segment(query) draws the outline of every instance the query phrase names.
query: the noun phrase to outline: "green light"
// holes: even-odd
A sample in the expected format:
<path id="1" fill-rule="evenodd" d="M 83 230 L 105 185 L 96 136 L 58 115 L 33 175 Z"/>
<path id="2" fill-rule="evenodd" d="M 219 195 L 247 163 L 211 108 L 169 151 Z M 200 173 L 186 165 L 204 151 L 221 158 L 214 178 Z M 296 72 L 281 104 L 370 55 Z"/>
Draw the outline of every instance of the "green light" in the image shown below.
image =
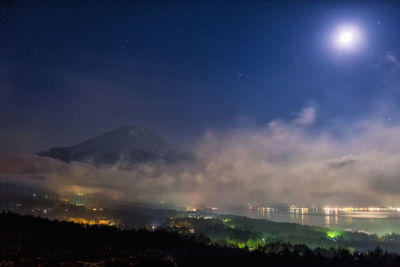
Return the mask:
<path id="1" fill-rule="evenodd" d="M 249 239 L 245 242 L 242 242 L 238 240 L 234 239 L 228 239 L 230 238 L 226 239 L 227 244 L 234 247 L 242 248 L 246 248 L 246 246 L 249 250 L 253 250 L 262 248 L 266 243 L 264 239 Z"/>
<path id="2" fill-rule="evenodd" d="M 249 239 L 246 243 L 247 247 L 251 250 L 259 249 L 263 247 L 264 245 L 265 247 L 265 241 L 261 239 L 257 239 L 253 240 L 254 239 Z"/>
<path id="3" fill-rule="evenodd" d="M 238 240 L 227 239 L 227 244 L 231 245 L 231 246 L 240 248 L 244 248 L 246 247 L 246 243 L 238 241 Z"/>
<path id="4" fill-rule="evenodd" d="M 343 232 L 342 231 L 334 230 L 329 230 L 331 231 L 327 231 L 326 234 L 327 238 L 332 240 L 336 240 L 338 238 L 342 235 L 343 235 Z"/>
<path id="5" fill-rule="evenodd" d="M 238 242 L 237 244 L 238 248 L 242 248 L 241 249 L 246 247 L 246 244 L 242 242 Z"/>

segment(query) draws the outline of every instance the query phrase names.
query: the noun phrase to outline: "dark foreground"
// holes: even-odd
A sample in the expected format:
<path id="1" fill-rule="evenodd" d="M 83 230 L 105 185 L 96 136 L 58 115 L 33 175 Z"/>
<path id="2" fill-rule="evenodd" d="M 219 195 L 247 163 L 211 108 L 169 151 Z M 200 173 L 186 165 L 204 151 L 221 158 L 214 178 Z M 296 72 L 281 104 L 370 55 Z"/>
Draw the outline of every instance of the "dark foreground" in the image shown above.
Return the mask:
<path id="1" fill-rule="evenodd" d="M 125 231 L 110 227 L 87 226 L 66 222 L 60 222 L 27 216 L 2 213 L 0 217 L 0 266 L 148 266 L 400 266 L 400 255 L 387 253 L 379 249 L 366 253 L 351 252 L 340 249 L 316 249 L 312 250 L 303 245 L 295 245 L 279 243 L 270 244 L 251 251 L 214 245 L 206 237 L 191 235 L 183 235 L 173 232 L 160 230 L 152 232 L 144 230 L 135 230 Z"/>

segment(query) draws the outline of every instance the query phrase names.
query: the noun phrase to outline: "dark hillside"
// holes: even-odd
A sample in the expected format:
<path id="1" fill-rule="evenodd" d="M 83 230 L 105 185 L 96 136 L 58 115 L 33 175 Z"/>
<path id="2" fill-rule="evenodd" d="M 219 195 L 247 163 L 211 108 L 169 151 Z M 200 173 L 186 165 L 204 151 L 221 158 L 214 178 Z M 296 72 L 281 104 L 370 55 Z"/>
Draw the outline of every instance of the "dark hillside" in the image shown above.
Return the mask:
<path id="1" fill-rule="evenodd" d="M 179 234 L 162 230 L 151 232 L 143 230 L 135 230 L 125 231 L 110 227 L 88 226 L 65 222 L 51 221 L 30 216 L 2 213 L 0 217 L 1 238 L 0 243 L 0 265 L 46 265 L 51 266 L 64 264 L 78 266 L 88 263 L 95 263 L 101 266 L 105 265 L 160 266 L 399 266 L 400 259 L 399 255 L 386 253 L 379 249 L 369 253 L 351 253 L 346 250 L 338 250 L 310 249 L 305 246 L 280 243 L 271 244 L 251 252 L 246 249 L 236 249 L 211 245 L 208 239 L 200 236 Z"/>

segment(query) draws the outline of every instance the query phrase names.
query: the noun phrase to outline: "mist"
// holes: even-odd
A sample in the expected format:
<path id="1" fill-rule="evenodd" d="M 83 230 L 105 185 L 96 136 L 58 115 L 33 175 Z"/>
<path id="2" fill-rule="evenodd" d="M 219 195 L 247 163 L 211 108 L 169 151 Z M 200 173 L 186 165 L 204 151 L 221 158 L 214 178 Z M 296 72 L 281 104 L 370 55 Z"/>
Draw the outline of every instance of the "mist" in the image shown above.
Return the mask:
<path id="1" fill-rule="evenodd" d="M 317 110 L 311 106 L 300 111 L 295 119 L 288 122 L 273 120 L 263 127 L 244 129 L 231 129 L 223 131 L 207 131 L 192 151 L 202 157 L 202 161 L 184 165 L 159 163 L 138 164 L 133 168 L 127 168 L 122 156 L 121 161 L 114 165 L 93 166 L 89 164 L 74 162 L 68 164 L 51 158 L 28 155 L 1 156 L 0 163 L 1 178 L 7 182 L 34 186 L 66 195 L 79 193 L 92 194 L 112 199 L 189 206 L 213 206 L 226 207 L 240 205 L 292 205 L 325 206 L 346 205 L 367 206 L 371 205 L 392 206 L 400 205 L 400 187 L 398 182 L 400 177 L 400 126 L 381 122 L 377 119 L 361 121 L 342 130 L 340 135 L 333 135 L 331 129 L 314 131 L 310 129 L 317 116 Z"/>

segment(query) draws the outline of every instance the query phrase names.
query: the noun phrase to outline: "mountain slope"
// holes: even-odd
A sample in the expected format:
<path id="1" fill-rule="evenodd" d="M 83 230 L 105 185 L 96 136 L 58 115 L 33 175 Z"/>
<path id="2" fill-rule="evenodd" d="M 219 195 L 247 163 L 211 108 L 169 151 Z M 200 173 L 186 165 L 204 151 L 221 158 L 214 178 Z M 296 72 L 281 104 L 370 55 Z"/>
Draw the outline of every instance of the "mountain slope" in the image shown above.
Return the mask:
<path id="1" fill-rule="evenodd" d="M 61 160 L 65 162 L 77 161 L 95 164 L 114 164 L 122 160 L 126 163 L 131 164 L 161 161 L 169 162 L 192 161 L 197 157 L 192 153 L 181 151 L 167 142 L 156 134 L 139 126 L 131 125 L 125 125 L 76 145 L 68 147 L 61 147 L 51 148 L 47 151 L 41 152 L 37 155 L 50 157 Z"/>

